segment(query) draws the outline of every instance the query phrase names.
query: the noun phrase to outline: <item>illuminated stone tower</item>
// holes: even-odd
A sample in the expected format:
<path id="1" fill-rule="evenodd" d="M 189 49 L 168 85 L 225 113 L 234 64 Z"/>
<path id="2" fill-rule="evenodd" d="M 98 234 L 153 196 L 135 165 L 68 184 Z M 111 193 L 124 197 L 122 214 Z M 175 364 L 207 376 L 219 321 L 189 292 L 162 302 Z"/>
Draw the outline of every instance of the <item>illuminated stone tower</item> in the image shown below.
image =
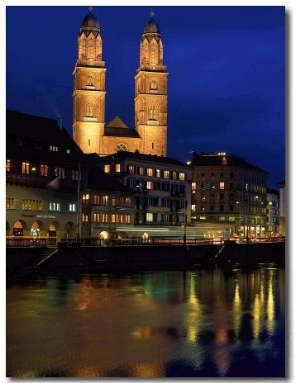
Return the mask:
<path id="1" fill-rule="evenodd" d="M 78 57 L 73 74 L 74 79 L 73 102 L 73 139 L 84 153 L 95 153 L 100 154 L 103 143 L 104 128 L 105 120 L 105 78 L 106 72 L 105 63 L 102 59 L 102 38 L 100 32 L 100 25 L 97 19 L 92 13 L 92 8 L 89 8 L 89 13 L 83 20 L 78 38 Z"/>
<path id="2" fill-rule="evenodd" d="M 167 81 L 168 75 L 167 68 L 163 63 L 163 46 L 160 29 L 153 17 L 154 13 L 151 11 L 149 20 L 144 29 L 140 44 L 140 66 L 135 77 L 135 128 L 142 139 L 141 142 L 140 152 L 146 154 L 156 154 L 162 156 L 167 156 Z"/>

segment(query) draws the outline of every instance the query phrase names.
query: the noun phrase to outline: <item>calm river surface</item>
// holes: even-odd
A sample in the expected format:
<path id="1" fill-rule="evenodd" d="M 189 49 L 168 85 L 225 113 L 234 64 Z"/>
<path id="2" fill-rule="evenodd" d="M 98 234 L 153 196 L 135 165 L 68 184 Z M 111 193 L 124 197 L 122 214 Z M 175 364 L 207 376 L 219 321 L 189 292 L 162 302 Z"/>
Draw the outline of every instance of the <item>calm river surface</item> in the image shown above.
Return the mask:
<path id="1" fill-rule="evenodd" d="M 112 377 L 158 378 L 163 377 L 285 377 L 285 270 L 274 265 L 261 265 L 253 270 L 245 271 L 237 268 L 225 271 L 217 267 L 186 272 L 174 271 L 159 271 L 136 274 L 86 274 L 73 278 L 44 277 L 35 280 L 7 281 L 6 334 L 6 377 L 79 377 L 83 378 Z"/>

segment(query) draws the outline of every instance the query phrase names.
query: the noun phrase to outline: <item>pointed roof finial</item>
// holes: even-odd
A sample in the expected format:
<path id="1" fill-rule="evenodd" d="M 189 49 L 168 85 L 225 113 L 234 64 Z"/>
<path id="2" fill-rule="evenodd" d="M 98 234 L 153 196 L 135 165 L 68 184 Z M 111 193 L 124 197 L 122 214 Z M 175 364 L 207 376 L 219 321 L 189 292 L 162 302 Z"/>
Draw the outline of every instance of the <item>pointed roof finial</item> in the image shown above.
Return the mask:
<path id="1" fill-rule="evenodd" d="M 154 15 L 154 12 L 152 8 L 151 7 L 150 16 L 152 19 Z"/>
<path id="2" fill-rule="evenodd" d="M 91 7 L 88 7 L 89 12 L 91 13 L 93 9 L 93 7 L 89 6 Z"/>

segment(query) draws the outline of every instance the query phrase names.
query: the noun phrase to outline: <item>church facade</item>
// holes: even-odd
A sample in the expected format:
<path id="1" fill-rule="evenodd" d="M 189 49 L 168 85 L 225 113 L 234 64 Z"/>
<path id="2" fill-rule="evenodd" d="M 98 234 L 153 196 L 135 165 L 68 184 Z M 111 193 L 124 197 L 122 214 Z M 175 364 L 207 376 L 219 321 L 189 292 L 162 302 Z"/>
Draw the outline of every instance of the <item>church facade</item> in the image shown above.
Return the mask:
<path id="1" fill-rule="evenodd" d="M 130 128 L 117 116 L 107 124 L 105 118 L 106 78 L 106 68 L 102 50 L 102 40 L 99 22 L 90 9 L 88 15 L 83 19 L 78 38 L 78 58 L 73 73 L 74 80 L 73 103 L 73 139 L 84 153 L 95 153 L 102 157 L 121 151 L 136 152 L 149 155 L 167 156 L 167 87 L 168 73 L 163 61 L 163 46 L 160 29 L 153 17 L 155 13 L 151 11 L 150 18 L 145 27 L 140 42 L 140 63 L 134 78 L 135 84 L 134 113 L 134 127 Z"/>

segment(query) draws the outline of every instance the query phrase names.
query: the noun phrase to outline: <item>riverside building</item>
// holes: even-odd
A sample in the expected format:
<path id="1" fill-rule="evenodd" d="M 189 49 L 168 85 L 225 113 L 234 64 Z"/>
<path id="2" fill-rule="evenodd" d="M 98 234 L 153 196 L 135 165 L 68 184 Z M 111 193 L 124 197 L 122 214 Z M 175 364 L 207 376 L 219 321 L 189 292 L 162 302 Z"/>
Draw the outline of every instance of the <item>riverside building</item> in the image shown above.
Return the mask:
<path id="1" fill-rule="evenodd" d="M 199 232 L 211 238 L 227 238 L 236 236 L 257 238 L 266 236 L 267 220 L 267 172 L 247 162 L 242 158 L 224 152 L 209 154 L 204 153 L 198 154 L 194 152 L 190 165 L 192 169 L 191 221 L 197 227 Z"/>
<path id="2" fill-rule="evenodd" d="M 113 222 L 117 222 L 120 227 L 133 225 L 135 213 L 135 192 L 103 172 L 96 165 L 98 156 L 84 154 L 64 128 L 60 126 L 56 120 L 34 116 L 18 112 L 7 110 L 6 117 L 7 140 L 6 146 L 6 236 L 8 245 L 12 245 L 21 240 L 25 245 L 42 240 L 48 244 L 54 244 L 58 241 L 98 238 L 102 239 L 109 238 Z"/>

